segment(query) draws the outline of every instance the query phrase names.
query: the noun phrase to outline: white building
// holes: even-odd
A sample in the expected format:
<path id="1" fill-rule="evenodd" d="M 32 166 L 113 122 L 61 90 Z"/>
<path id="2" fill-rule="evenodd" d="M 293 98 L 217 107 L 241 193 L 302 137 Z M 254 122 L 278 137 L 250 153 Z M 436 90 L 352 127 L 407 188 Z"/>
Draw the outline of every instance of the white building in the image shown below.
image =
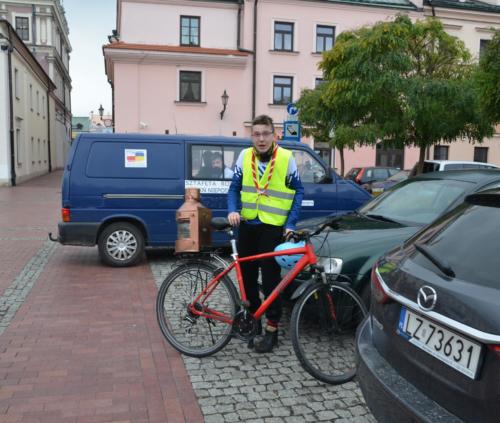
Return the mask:
<path id="1" fill-rule="evenodd" d="M 48 172 L 53 165 L 52 160 L 55 156 L 51 133 L 56 120 L 51 111 L 53 103 L 51 96 L 55 86 L 47 74 L 7 20 L 0 20 L 0 185 L 12 185 Z"/>
<path id="2" fill-rule="evenodd" d="M 69 60 L 71 47 L 68 36 L 69 30 L 64 10 L 59 0 L 10 0 L 6 1 L 0 0 L 0 18 L 8 21 L 51 79 L 56 87 L 50 96 L 50 115 L 55 117 L 55 122 L 50 128 L 51 160 L 51 170 L 63 167 L 70 144 L 71 136 L 71 79 L 69 73 Z"/>

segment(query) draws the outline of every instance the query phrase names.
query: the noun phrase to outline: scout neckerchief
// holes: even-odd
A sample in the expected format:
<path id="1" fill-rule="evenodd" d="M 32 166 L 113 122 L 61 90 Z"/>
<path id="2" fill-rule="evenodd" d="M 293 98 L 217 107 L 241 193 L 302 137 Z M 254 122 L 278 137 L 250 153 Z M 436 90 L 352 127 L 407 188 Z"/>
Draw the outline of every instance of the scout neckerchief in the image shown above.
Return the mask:
<path id="1" fill-rule="evenodd" d="M 262 195 L 264 196 L 268 196 L 267 191 L 273 173 L 278 147 L 279 146 L 275 145 L 272 155 L 270 164 L 267 166 L 270 166 L 268 176 L 266 183 L 262 189 L 260 189 L 258 181 L 256 164 L 255 155 L 255 149 L 252 149 L 252 174 L 254 185 L 257 191 L 258 197 Z"/>

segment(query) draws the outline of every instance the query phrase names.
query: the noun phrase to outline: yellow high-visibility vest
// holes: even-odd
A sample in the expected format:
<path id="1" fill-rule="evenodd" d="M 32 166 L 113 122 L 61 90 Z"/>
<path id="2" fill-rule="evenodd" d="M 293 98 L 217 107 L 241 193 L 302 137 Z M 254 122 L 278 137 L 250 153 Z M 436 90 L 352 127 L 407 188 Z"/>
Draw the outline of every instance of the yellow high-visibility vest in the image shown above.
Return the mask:
<path id="1" fill-rule="evenodd" d="M 252 148 L 246 149 L 244 153 L 243 166 L 243 174 L 241 196 L 242 207 L 241 216 L 248 221 L 258 217 L 261 222 L 276 226 L 284 226 L 292 205 L 295 191 L 285 185 L 289 160 L 293 152 L 280 147 L 279 146 L 276 155 L 273 173 L 267 189 L 264 194 L 259 195 L 267 183 L 270 167 L 270 161 L 261 179 L 258 178 L 258 168 L 257 159 L 255 157 L 259 191 L 255 186 L 252 174 Z"/>

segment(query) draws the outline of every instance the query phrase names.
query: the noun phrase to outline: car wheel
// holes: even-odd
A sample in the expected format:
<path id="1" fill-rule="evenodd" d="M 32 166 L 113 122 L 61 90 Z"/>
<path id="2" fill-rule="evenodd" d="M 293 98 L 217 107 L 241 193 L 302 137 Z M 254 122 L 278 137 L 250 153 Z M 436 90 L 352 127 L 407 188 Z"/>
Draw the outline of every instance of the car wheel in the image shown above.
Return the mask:
<path id="1" fill-rule="evenodd" d="M 99 254 L 102 261 L 109 266 L 118 267 L 122 267 L 131 266 L 137 263 L 143 255 L 144 251 L 144 235 L 138 227 L 128 222 L 118 222 L 110 225 L 102 231 L 99 237 L 98 244 Z"/>

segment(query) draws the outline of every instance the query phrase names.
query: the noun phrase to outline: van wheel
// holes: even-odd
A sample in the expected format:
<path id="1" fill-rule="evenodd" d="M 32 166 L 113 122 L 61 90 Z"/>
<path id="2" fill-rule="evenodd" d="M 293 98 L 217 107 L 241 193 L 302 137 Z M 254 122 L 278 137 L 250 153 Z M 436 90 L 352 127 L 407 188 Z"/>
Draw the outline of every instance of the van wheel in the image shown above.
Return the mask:
<path id="1" fill-rule="evenodd" d="M 102 231 L 99 237 L 98 246 L 100 258 L 107 265 L 115 267 L 122 267 L 131 266 L 137 263 L 142 256 L 144 251 L 144 237 L 141 231 L 135 225 L 125 222 L 118 222 L 110 225 Z"/>

